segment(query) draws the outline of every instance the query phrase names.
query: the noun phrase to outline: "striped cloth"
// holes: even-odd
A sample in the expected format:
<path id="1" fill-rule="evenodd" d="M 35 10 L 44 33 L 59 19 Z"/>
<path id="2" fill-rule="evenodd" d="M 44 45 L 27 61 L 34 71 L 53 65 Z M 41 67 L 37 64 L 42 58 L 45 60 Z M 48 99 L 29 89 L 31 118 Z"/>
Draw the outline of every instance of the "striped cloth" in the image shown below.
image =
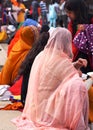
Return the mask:
<path id="1" fill-rule="evenodd" d="M 47 12 L 47 10 L 46 3 L 42 1 L 40 3 L 41 12 Z"/>

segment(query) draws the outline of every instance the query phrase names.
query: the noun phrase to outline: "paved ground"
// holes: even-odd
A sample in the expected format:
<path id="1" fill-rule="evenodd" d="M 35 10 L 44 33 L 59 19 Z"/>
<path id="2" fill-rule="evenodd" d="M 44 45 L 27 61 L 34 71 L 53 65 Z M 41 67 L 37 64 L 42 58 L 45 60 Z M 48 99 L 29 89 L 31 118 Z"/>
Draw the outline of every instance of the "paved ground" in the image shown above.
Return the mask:
<path id="1" fill-rule="evenodd" d="M 12 119 L 20 115 L 21 113 L 18 111 L 2 111 L 1 109 L 0 114 L 0 130 L 16 130 L 16 126 L 11 122 Z"/>
<path id="2" fill-rule="evenodd" d="M 20 115 L 22 113 L 18 111 L 6 111 L 0 110 L 0 130 L 16 130 L 16 126 L 11 122 L 12 119 Z M 0 43 L 0 69 L 2 69 L 2 68 L 5 63 L 7 56 L 7 51 L 8 45 L 5 43 Z M 11 102 L 8 101 L 2 101 L 4 102 L 0 101 L 0 108 L 5 106 Z"/>
<path id="3" fill-rule="evenodd" d="M 16 130 L 16 126 L 10 121 L 21 114 L 21 112 L 19 111 L 13 111 L 9 110 L 9 111 L 0 110 L 0 130 Z M 4 106 L 9 103 L 11 103 L 6 101 L 2 102 L 0 100 L 0 107 L 3 106 Z"/>
<path id="4" fill-rule="evenodd" d="M 2 68 L 5 63 L 7 56 L 7 51 L 8 45 L 4 43 L 3 43 L 1 44 L 0 45 L 0 70 Z"/>

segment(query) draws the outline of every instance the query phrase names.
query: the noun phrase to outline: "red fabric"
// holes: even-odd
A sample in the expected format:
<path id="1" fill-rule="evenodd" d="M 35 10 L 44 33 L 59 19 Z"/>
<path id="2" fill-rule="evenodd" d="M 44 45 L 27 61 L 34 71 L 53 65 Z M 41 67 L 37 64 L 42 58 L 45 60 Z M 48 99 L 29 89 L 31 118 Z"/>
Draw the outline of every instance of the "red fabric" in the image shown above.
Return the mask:
<path id="1" fill-rule="evenodd" d="M 73 38 L 73 31 L 72 26 L 72 22 L 69 22 L 68 27 L 68 29 L 71 33 Z"/>
<path id="2" fill-rule="evenodd" d="M 91 24 L 93 24 L 93 17 L 91 20 Z"/>
<path id="3" fill-rule="evenodd" d="M 23 27 L 24 26 L 20 27 L 20 29 L 18 29 L 14 37 L 11 41 L 9 45 L 8 44 L 8 49 L 7 56 L 9 56 L 9 55 L 11 51 L 11 50 L 15 44 L 16 44 L 20 37 L 20 32 L 22 31 Z"/>
<path id="4" fill-rule="evenodd" d="M 16 81 L 14 85 L 11 86 L 8 90 L 14 95 L 21 95 L 21 88 L 23 79 L 22 75 L 19 79 L 19 80 Z"/>
<path id="5" fill-rule="evenodd" d="M 73 41 L 74 37 L 80 32 L 78 31 L 77 31 L 75 36 L 73 34 L 72 22 L 71 21 L 68 25 L 68 29 L 71 33 L 72 35 L 72 39 Z M 78 53 L 78 49 L 77 48 L 74 44 L 72 41 L 72 50 L 72 51 L 74 55 L 74 60 L 75 58 L 76 57 Z"/>
<path id="6" fill-rule="evenodd" d="M 41 9 L 42 8 L 38 7 L 38 14 L 41 15 Z"/>
<path id="7" fill-rule="evenodd" d="M 30 14 L 31 16 L 33 12 L 32 7 L 31 5 L 30 10 Z"/>

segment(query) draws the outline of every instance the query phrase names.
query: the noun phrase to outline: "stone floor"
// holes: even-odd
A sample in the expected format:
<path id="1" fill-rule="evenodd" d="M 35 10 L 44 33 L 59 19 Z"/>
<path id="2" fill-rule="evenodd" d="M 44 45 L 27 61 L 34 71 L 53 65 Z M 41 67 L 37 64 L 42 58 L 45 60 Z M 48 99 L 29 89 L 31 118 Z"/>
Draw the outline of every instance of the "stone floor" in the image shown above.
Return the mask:
<path id="1" fill-rule="evenodd" d="M 22 114 L 21 113 L 20 111 L 14 111 L 10 110 L 8 111 L 0 110 L 0 130 L 16 130 L 16 126 L 10 121 L 13 119 Z M 12 103 L 8 101 L 0 101 L 0 107 L 2 107 L 7 106 L 5 105 Z"/>
<path id="2" fill-rule="evenodd" d="M 0 130 L 16 130 L 16 126 L 11 122 L 12 119 L 20 115 L 22 113 L 19 111 L 6 111 L 0 110 Z M 8 44 L 6 43 L 0 43 L 0 71 L 2 69 L 3 65 L 4 65 L 7 58 L 7 52 Z M 0 101 L 0 108 L 5 106 L 11 102 L 8 101 Z"/>
<path id="3" fill-rule="evenodd" d="M 7 56 L 7 51 L 8 45 L 5 43 L 0 43 L 0 71 L 1 69 L 5 63 Z"/>
<path id="4" fill-rule="evenodd" d="M 21 114 L 21 112 L 17 111 L 13 111 L 9 110 L 9 111 L 0 110 L 0 130 L 16 130 L 16 126 L 10 121 Z"/>

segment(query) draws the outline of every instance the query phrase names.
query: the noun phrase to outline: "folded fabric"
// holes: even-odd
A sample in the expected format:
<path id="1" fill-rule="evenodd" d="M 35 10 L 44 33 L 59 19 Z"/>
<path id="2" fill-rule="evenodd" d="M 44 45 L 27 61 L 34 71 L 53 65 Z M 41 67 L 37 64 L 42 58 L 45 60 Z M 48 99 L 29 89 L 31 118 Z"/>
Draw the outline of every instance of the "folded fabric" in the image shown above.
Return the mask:
<path id="1" fill-rule="evenodd" d="M 3 108 L 0 108 L 0 110 L 19 110 L 23 108 L 23 106 L 21 102 L 14 102 L 16 103 L 9 104 Z"/>
<path id="2" fill-rule="evenodd" d="M 7 29 L 11 32 L 12 32 L 16 31 L 16 29 L 14 25 L 8 25 Z"/>
<path id="3" fill-rule="evenodd" d="M 10 96 L 10 100 L 13 104 L 13 102 L 21 102 L 21 96 L 19 95 L 16 96 L 12 95 Z"/>
<path id="4" fill-rule="evenodd" d="M 8 37 L 6 31 L 2 31 L 1 33 L 0 31 L 0 42 L 3 41 L 5 41 Z"/>
<path id="5" fill-rule="evenodd" d="M 0 85 L 0 96 L 2 96 L 7 90 L 10 86 L 8 85 Z"/>
<path id="6" fill-rule="evenodd" d="M 6 90 L 3 94 L 4 95 L 0 96 L 0 101 L 9 101 L 10 99 L 11 93 L 10 92 Z"/>
<path id="7" fill-rule="evenodd" d="M 23 79 L 22 75 L 12 86 L 7 89 L 13 94 L 11 95 L 21 95 L 21 88 Z"/>

